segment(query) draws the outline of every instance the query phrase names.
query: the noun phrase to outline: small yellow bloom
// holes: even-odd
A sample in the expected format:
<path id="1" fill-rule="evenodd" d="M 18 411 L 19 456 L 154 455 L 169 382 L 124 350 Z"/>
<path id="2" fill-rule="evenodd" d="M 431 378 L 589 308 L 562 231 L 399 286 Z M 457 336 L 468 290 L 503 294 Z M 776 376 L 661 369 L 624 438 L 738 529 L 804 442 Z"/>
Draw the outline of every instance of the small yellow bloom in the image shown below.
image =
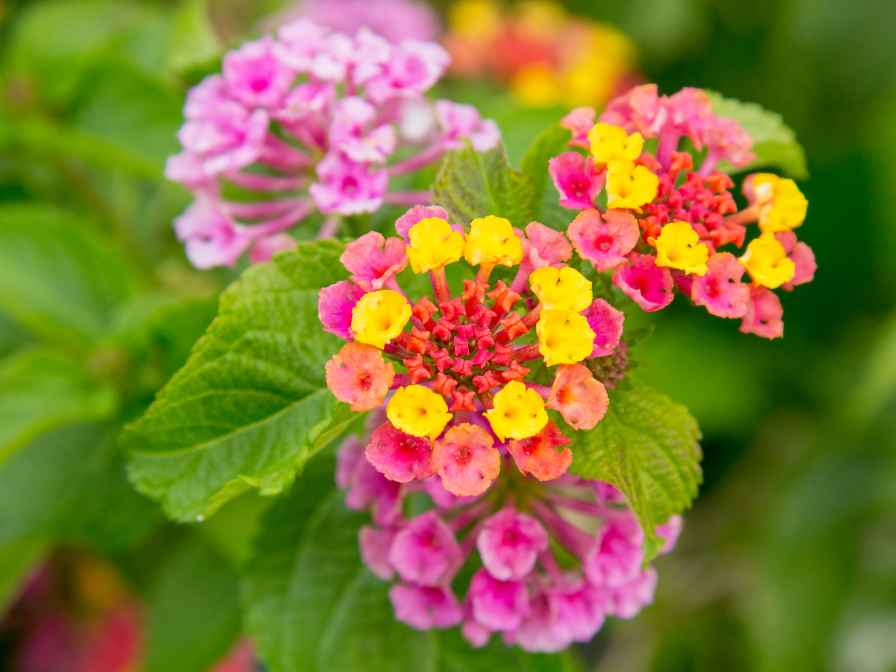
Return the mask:
<path id="1" fill-rule="evenodd" d="M 386 411 L 388 419 L 393 426 L 409 435 L 420 437 L 427 437 L 433 440 L 439 436 L 452 417 L 448 410 L 447 404 L 442 396 L 426 387 L 419 385 L 410 385 L 398 389 L 388 403 Z"/>
<path id="2" fill-rule="evenodd" d="M 470 232 L 467 237 L 464 255 L 468 263 L 472 265 L 493 265 L 513 266 L 521 262 L 523 254 L 523 247 L 522 242 L 515 232 L 509 220 L 494 216 L 488 216 L 472 220 Z"/>
<path id="3" fill-rule="evenodd" d="M 644 166 L 625 161 L 612 161 L 608 166 L 606 190 L 608 195 L 608 209 L 638 209 L 642 206 L 653 201 L 656 196 L 659 184 L 658 177 Z"/>
<path id="4" fill-rule="evenodd" d="M 556 2 L 541 0 L 527 0 L 519 5 L 517 9 L 517 24 L 525 35 L 539 36 L 553 41 L 561 39 L 560 33 L 568 24 L 568 17 L 562 6 Z"/>
<path id="5" fill-rule="evenodd" d="M 464 239 L 462 234 L 452 229 L 450 225 L 446 220 L 439 218 L 427 218 L 418 222 L 411 227 L 408 234 L 410 243 L 407 249 L 407 254 L 412 270 L 416 273 L 424 273 L 457 261 L 463 256 L 464 246 Z"/>
<path id="6" fill-rule="evenodd" d="M 547 310 L 542 312 L 536 327 L 539 344 L 539 350 L 548 366 L 553 366 L 559 364 L 574 364 L 580 362 L 591 354 L 594 346 L 595 334 L 585 317 L 577 312 L 564 310 Z"/>
<path id="7" fill-rule="evenodd" d="M 617 161 L 634 162 L 641 154 L 644 142 L 642 135 L 637 132 L 630 135 L 622 128 L 611 124 L 600 122 L 593 127 L 588 135 L 592 155 L 597 164 L 607 164 Z"/>
<path id="8" fill-rule="evenodd" d="M 389 342 L 400 334 L 411 316 L 411 307 L 403 295 L 393 290 L 380 290 L 364 294 L 353 308 L 351 326 L 355 341 L 382 349 Z"/>
<path id="9" fill-rule="evenodd" d="M 795 263 L 789 258 L 783 246 L 772 233 L 764 233 L 750 242 L 745 254 L 739 259 L 755 283 L 769 288 L 774 289 L 791 280 L 795 273 Z"/>
<path id="10" fill-rule="evenodd" d="M 794 181 L 788 178 L 782 178 L 776 175 L 767 173 L 760 173 L 752 176 L 752 183 L 757 205 L 760 213 L 759 224 L 762 231 L 773 233 L 792 230 L 800 226 L 806 217 L 808 202 Z"/>
<path id="11" fill-rule="evenodd" d="M 562 82 L 555 71 L 545 63 L 534 63 L 524 67 L 516 73 L 510 83 L 510 89 L 516 99 L 524 105 L 534 107 L 548 107 L 556 104 L 561 101 L 565 93 Z"/>
<path id="12" fill-rule="evenodd" d="M 521 381 L 510 381 L 495 396 L 493 402 L 493 408 L 485 413 L 486 417 L 495 433 L 502 442 L 509 438 L 518 440 L 528 438 L 536 435 L 548 424 L 548 418 L 542 397 L 534 390 L 526 387 Z"/>
<path id="13" fill-rule="evenodd" d="M 474 38 L 485 40 L 493 36 L 498 32 L 502 20 L 500 10 L 496 3 L 490 0 L 461 0 L 452 5 L 449 16 L 449 22 L 452 32 L 461 37 Z"/>
<path id="14" fill-rule="evenodd" d="M 529 280 L 531 289 L 542 304 L 543 309 L 554 310 L 567 310 L 577 312 L 581 312 L 590 306 L 593 298 L 591 282 L 575 269 L 564 266 L 559 268 L 551 267 L 545 267 L 535 270 L 530 276 Z"/>
<path id="15" fill-rule="evenodd" d="M 709 255 L 709 248 L 701 242 L 697 233 L 689 223 L 682 221 L 675 221 L 667 224 L 663 227 L 659 236 L 654 242 L 657 250 L 656 265 L 680 270 L 690 274 L 702 276 L 706 274 Z"/>

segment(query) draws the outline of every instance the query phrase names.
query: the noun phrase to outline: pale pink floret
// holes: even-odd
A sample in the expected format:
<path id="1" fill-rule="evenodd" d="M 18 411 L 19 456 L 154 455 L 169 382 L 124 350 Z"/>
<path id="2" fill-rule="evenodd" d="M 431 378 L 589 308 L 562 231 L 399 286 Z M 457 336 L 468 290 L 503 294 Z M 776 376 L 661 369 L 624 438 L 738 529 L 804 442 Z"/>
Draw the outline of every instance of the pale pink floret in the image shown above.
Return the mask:
<path id="1" fill-rule="evenodd" d="M 764 287 L 754 286 L 751 289 L 751 297 L 749 305 L 740 327 L 741 333 L 751 333 L 769 339 L 775 339 L 783 336 L 783 308 L 777 295 L 769 289 Z"/>
<path id="2" fill-rule="evenodd" d="M 462 634 L 469 644 L 475 648 L 483 648 L 488 642 L 492 632 L 487 628 L 473 619 L 469 618 L 463 622 L 462 630 Z"/>
<path id="3" fill-rule="evenodd" d="M 596 113 L 595 109 L 590 107 L 580 107 L 574 109 L 565 116 L 561 121 L 561 126 L 569 130 L 572 135 L 570 142 L 570 146 L 589 149 L 588 133 L 595 126 Z"/>
<path id="4" fill-rule="evenodd" d="M 464 556 L 451 528 L 441 520 L 436 512 L 430 511 L 415 518 L 397 533 L 389 551 L 389 560 L 403 580 L 420 585 L 431 586 L 447 585 L 454 577 L 463 562 Z"/>
<path id="5" fill-rule="evenodd" d="M 525 229 L 527 248 L 527 259 L 532 268 L 561 265 L 572 257 L 572 246 L 563 234 L 538 222 L 530 222 Z"/>
<path id="6" fill-rule="evenodd" d="M 736 167 L 744 167 L 755 159 L 753 151 L 753 139 L 741 125 L 733 119 L 712 116 L 706 121 L 702 134 L 703 141 L 708 150 L 707 160 L 712 161 L 713 167 L 718 160 L 727 160 Z"/>
<path id="7" fill-rule="evenodd" d="M 602 591 L 580 580 L 562 581 L 548 590 L 548 598 L 555 616 L 557 632 L 570 642 L 589 642 L 601 628 L 605 619 L 605 614 L 610 602 Z"/>
<path id="8" fill-rule="evenodd" d="M 673 289 L 673 279 L 669 269 L 656 266 L 654 256 L 645 254 L 632 253 L 627 262 L 617 269 L 613 277 L 613 283 L 646 312 L 654 312 L 662 309 L 669 305 L 674 298 Z"/>
<path id="9" fill-rule="evenodd" d="M 463 609 L 449 588 L 437 587 L 427 587 L 411 584 L 397 584 L 389 590 L 390 599 L 397 619 L 415 629 L 422 630 L 450 628 L 460 623 L 463 618 Z"/>
<path id="10" fill-rule="evenodd" d="M 672 95 L 661 99 L 667 117 L 663 122 L 663 133 L 671 133 L 687 136 L 694 144 L 697 149 L 702 149 L 705 143 L 707 132 L 717 119 L 713 113 L 709 97 L 703 89 L 692 87 L 685 87 Z"/>
<path id="11" fill-rule="evenodd" d="M 309 192 L 322 213 L 336 213 L 347 215 L 371 212 L 379 208 L 382 203 L 388 187 L 388 175 L 385 171 L 376 169 L 364 164 L 356 163 L 339 154 L 331 153 L 321 161 L 317 168 L 318 181 L 311 185 Z"/>
<path id="12" fill-rule="evenodd" d="M 528 613 L 518 628 L 513 631 L 504 633 L 504 641 L 509 644 L 514 644 L 527 651 L 537 653 L 551 653 L 561 651 L 569 646 L 571 642 L 565 631 L 564 624 L 559 623 L 556 609 L 549 593 L 545 588 L 530 594 L 530 605 Z"/>
<path id="13" fill-rule="evenodd" d="M 595 335 L 594 346 L 590 357 L 603 357 L 612 354 L 619 345 L 623 331 L 624 323 L 624 313 L 616 309 L 603 299 L 596 299 L 583 313 Z"/>
<path id="14" fill-rule="evenodd" d="M 608 394 L 603 383 L 595 379 L 588 367 L 581 364 L 559 366 L 558 370 L 545 405 L 549 408 L 558 411 L 569 425 L 577 430 L 591 430 L 605 417 L 609 402 Z"/>
<path id="15" fill-rule="evenodd" d="M 599 536 L 584 560 L 584 569 L 588 580 L 592 585 L 600 587 L 615 587 L 622 586 L 636 578 L 643 562 L 643 533 L 637 521 L 632 513 L 625 511 L 609 515 Z"/>
<path id="16" fill-rule="evenodd" d="M 435 84 L 449 64 L 450 59 L 446 51 L 438 44 L 408 40 L 393 49 L 390 59 L 382 65 L 381 72 L 366 81 L 366 93 L 374 103 L 382 103 L 390 99 L 406 97 L 422 94 Z"/>
<path id="17" fill-rule="evenodd" d="M 336 104 L 333 114 L 329 137 L 331 148 L 340 151 L 353 161 L 360 163 L 382 163 L 394 152 L 396 144 L 396 135 L 394 127 L 390 125 L 382 125 L 370 128 L 376 120 L 377 112 L 376 107 L 357 96 L 344 98 Z"/>
<path id="18" fill-rule="evenodd" d="M 196 159 L 197 165 L 205 176 L 209 178 L 247 166 L 255 162 L 262 156 L 270 120 L 268 113 L 261 109 L 249 111 L 230 104 L 225 104 L 213 116 L 198 118 L 189 118 L 177 134 L 184 149 Z M 180 159 L 180 165 L 174 165 L 180 168 L 186 159 Z"/>
<path id="19" fill-rule="evenodd" d="M 370 27 L 378 33 L 393 42 L 409 39 L 434 40 L 440 31 L 438 18 L 434 11 L 425 3 L 414 0 L 343 0 L 336 2 L 332 0 L 305 0 L 294 12 L 341 32 L 353 34 L 360 28 Z"/>
<path id="20" fill-rule="evenodd" d="M 354 411 L 363 412 L 375 409 L 382 405 L 390 389 L 395 376 L 395 371 L 391 364 L 385 360 L 380 349 L 355 342 L 349 342 L 343 346 L 339 352 L 326 362 L 325 369 L 327 387 L 339 401 L 349 404 Z"/>
<path id="21" fill-rule="evenodd" d="M 655 569 L 651 567 L 639 572 L 629 581 L 622 585 L 613 588 L 608 592 L 609 602 L 607 612 L 619 618 L 628 619 L 632 618 L 653 601 L 658 577 Z"/>
<path id="22" fill-rule="evenodd" d="M 346 506 L 351 509 L 360 511 L 371 508 L 375 522 L 382 525 L 392 525 L 400 515 L 399 502 L 400 486 L 396 482 L 388 480 L 371 465 L 366 458 L 363 446 L 358 438 L 350 437 L 343 442 L 337 457 L 337 484 L 346 491 Z"/>
<path id="23" fill-rule="evenodd" d="M 218 266 L 233 266 L 252 241 L 245 229 L 236 225 L 218 209 L 212 201 L 202 198 L 196 201 L 173 223 L 178 239 L 185 243 L 186 256 L 196 268 L 205 269 Z"/>
<path id="24" fill-rule="evenodd" d="M 502 580 L 523 579 L 533 570 L 539 553 L 547 549 L 548 537 L 544 527 L 534 518 L 508 507 L 488 519 L 477 537 L 477 546 L 485 568 L 495 577 Z"/>
<path id="25" fill-rule="evenodd" d="M 401 483 L 407 483 L 413 480 L 425 479 L 433 475 L 432 454 L 431 444 L 427 439 L 411 436 L 397 429 L 387 421 L 373 432 L 366 450 L 366 455 L 371 464 L 388 479 Z"/>
<path id="26" fill-rule="evenodd" d="M 501 467 L 501 454 L 495 446 L 493 436 L 480 426 L 468 423 L 463 423 L 453 426 L 436 442 L 433 451 L 433 465 L 445 488 L 449 493 L 459 496 L 476 496 L 484 493 L 499 475 Z"/>
<path id="27" fill-rule="evenodd" d="M 793 278 L 782 286 L 785 291 L 792 291 L 796 286 L 812 282 L 817 269 L 817 265 L 814 253 L 809 245 L 798 240 L 795 234 L 791 231 L 775 233 L 777 240 L 781 243 L 790 259 L 794 262 L 795 270 Z"/>
<path id="28" fill-rule="evenodd" d="M 712 255 L 707 264 L 707 272 L 702 276 L 696 276 L 692 278 L 690 295 L 695 304 L 706 308 L 710 314 L 723 318 L 741 318 L 746 314 L 750 298 L 750 287 L 742 281 L 745 269 L 733 254 L 725 252 Z"/>
<path id="29" fill-rule="evenodd" d="M 291 87 L 296 73 L 275 56 L 274 49 L 275 41 L 268 36 L 256 41 L 246 43 L 238 49 L 229 53 L 224 57 L 222 67 L 223 75 L 232 96 L 248 106 L 275 109 L 280 105 Z"/>
<path id="30" fill-rule="evenodd" d="M 254 245 L 250 253 L 250 260 L 254 263 L 261 263 L 269 261 L 278 253 L 291 250 L 297 246 L 297 242 L 290 236 L 286 234 L 278 234 L 258 240 Z"/>
<path id="31" fill-rule="evenodd" d="M 435 105 L 436 118 L 442 133 L 442 141 L 447 149 L 461 149 L 464 145 L 464 138 L 468 139 L 475 150 L 481 152 L 487 151 L 495 147 L 500 141 L 500 132 L 496 124 L 491 120 L 483 120 L 475 107 L 444 100 L 438 100 Z"/>
<path id="32" fill-rule="evenodd" d="M 594 207 L 594 200 L 603 187 L 605 173 L 599 170 L 592 159 L 577 152 L 567 152 L 552 158 L 549 162 L 549 171 L 555 186 L 561 197 L 560 202 L 561 206 L 570 209 L 580 210 Z"/>
<path id="33" fill-rule="evenodd" d="M 667 554 L 673 550 L 681 533 L 683 526 L 683 518 L 679 515 L 674 515 L 661 525 L 656 527 L 656 534 L 663 539 L 663 544 L 659 552 L 662 554 Z"/>
<path id="34" fill-rule="evenodd" d="M 318 312 L 319 318 L 326 331 L 347 340 L 352 338 L 351 326 L 353 308 L 366 292 L 355 284 L 347 280 L 338 282 L 321 289 L 318 295 Z"/>
<path id="35" fill-rule="evenodd" d="M 289 125 L 309 122 L 312 118 L 326 111 L 336 98 L 336 87 L 333 83 L 311 81 L 296 86 L 286 97 L 283 103 L 273 114 L 275 119 Z"/>
<path id="36" fill-rule="evenodd" d="M 624 262 L 626 257 L 636 246 L 640 236 L 640 230 L 636 220 L 630 213 L 611 209 L 602 215 L 597 209 L 588 209 L 580 212 L 569 226 L 567 233 L 579 255 L 591 262 L 598 271 L 606 271 L 617 267 Z"/>
<path id="37" fill-rule="evenodd" d="M 395 226 L 397 232 L 405 242 L 409 242 L 409 231 L 412 226 L 420 221 L 430 218 L 449 219 L 449 214 L 445 209 L 439 206 L 430 206 L 418 205 L 411 208 L 396 221 Z"/>
<path id="38" fill-rule="evenodd" d="M 633 88 L 623 95 L 617 97 L 610 101 L 600 118 L 602 122 L 622 127 L 629 133 L 639 132 L 646 138 L 656 136 L 667 115 L 663 107 L 655 84 L 646 84 Z"/>
<path id="39" fill-rule="evenodd" d="M 326 49 L 329 30 L 311 21 L 305 20 L 300 20 L 284 24 L 279 30 L 278 35 L 280 44 L 275 48 L 274 53 L 287 66 L 298 72 L 309 72 L 319 54 Z"/>
<path id="40" fill-rule="evenodd" d="M 386 238 L 378 232 L 371 231 L 348 244 L 340 258 L 343 265 L 352 275 L 352 280 L 363 289 L 370 291 L 381 289 L 389 284 L 407 265 L 407 259 L 404 242 L 398 238 Z"/>
<path id="41" fill-rule="evenodd" d="M 468 598 L 471 602 L 473 614 L 477 622 L 494 631 L 510 631 L 519 627 L 528 609 L 528 595 L 526 586 L 523 582 L 514 580 L 505 581 L 499 580 L 483 569 L 475 574 L 471 583 Z"/>
<path id="42" fill-rule="evenodd" d="M 359 544 L 363 562 L 375 576 L 385 581 L 392 579 L 395 573 L 389 559 L 389 553 L 395 537 L 395 532 L 388 528 L 379 528 L 368 526 L 363 526 L 359 533 Z"/>

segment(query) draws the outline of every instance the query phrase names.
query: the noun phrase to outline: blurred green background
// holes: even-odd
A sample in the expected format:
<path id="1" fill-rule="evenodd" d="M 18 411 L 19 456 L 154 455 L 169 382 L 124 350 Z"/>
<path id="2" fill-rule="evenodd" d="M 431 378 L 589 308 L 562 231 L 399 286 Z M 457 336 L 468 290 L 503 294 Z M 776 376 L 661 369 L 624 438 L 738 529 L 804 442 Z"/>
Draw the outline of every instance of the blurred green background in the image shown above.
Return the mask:
<path id="1" fill-rule="evenodd" d="M 660 316 L 655 334 L 642 347 L 644 374 L 675 399 L 688 405 L 704 431 L 705 481 L 698 504 L 688 516 L 679 550 L 656 563 L 661 576 L 657 603 L 634 621 L 612 623 L 587 649 L 595 669 L 667 672 L 770 671 L 892 672 L 896 665 L 896 236 L 896 5 L 882 0 L 582 0 L 565 4 L 571 11 L 620 26 L 636 43 L 644 76 L 668 93 L 686 85 L 704 87 L 777 111 L 796 132 L 808 155 L 810 178 L 800 185 L 811 203 L 800 237 L 814 248 L 820 267 L 814 283 L 784 296 L 785 340 L 769 342 L 737 333 L 736 326 L 680 304 Z M 197 273 L 188 267 L 170 229 L 173 217 L 187 204 L 187 193 L 162 179 L 163 159 L 175 149 L 184 91 L 214 64 L 221 45 L 237 43 L 261 17 L 284 6 L 283 2 L 236 0 L 202 1 L 0 0 L 0 286 L 24 299 L 19 311 L 0 311 L 0 355 L 64 340 L 52 321 L 28 327 L 32 308 L 60 288 L 38 286 L 7 228 L 13 220 L 58 218 L 58 231 L 115 247 L 136 287 L 127 308 L 100 324 L 106 336 L 63 349 L 119 394 L 115 417 L 122 421 L 140 412 L 155 390 L 178 365 L 212 313 L 215 294 L 236 272 Z M 498 119 L 515 160 L 535 134 L 565 111 L 525 109 L 488 84 L 453 81 L 443 85 L 453 98 L 481 105 L 482 113 Z M 151 560 L 136 561 L 126 551 L 136 541 L 127 536 L 105 552 L 134 577 L 150 573 Z M 0 521 L 0 566 L 29 557 L 6 521 Z M 242 547 L 213 528 L 206 537 L 211 551 L 239 559 Z M 21 506 L 7 473 L 0 472 L 0 507 Z M 149 530 L 159 523 L 141 501 L 131 502 Z M 89 521 L 70 541 L 91 546 L 93 528 Z M 225 509 L 223 527 L 253 516 Z M 156 327 L 143 333 L 127 329 L 143 319 Z M 54 512 L 38 512 L 52 537 Z"/>

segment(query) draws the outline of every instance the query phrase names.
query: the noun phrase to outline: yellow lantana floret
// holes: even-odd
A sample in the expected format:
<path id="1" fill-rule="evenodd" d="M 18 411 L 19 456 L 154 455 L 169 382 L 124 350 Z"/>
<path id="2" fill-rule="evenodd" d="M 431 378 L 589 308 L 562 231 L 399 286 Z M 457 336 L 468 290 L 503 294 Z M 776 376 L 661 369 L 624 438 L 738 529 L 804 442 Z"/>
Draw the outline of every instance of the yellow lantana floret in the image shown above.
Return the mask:
<path id="1" fill-rule="evenodd" d="M 494 265 L 513 266 L 521 262 L 523 254 L 523 246 L 521 240 L 514 231 L 509 220 L 494 216 L 489 216 L 472 220 L 470 231 L 467 236 L 464 256 L 470 265 L 496 266 Z"/>
<path id="2" fill-rule="evenodd" d="M 393 290 L 380 290 L 364 294 L 354 307 L 352 313 L 351 328 L 355 341 L 382 349 L 389 342 L 395 338 L 401 333 L 411 316 L 411 306 L 403 295 Z"/>
<path id="3" fill-rule="evenodd" d="M 461 0 L 452 5 L 449 16 L 449 22 L 452 32 L 459 36 L 469 38 L 485 39 L 497 34 L 502 20 L 500 9 L 495 1 L 489 0 Z"/>
<path id="4" fill-rule="evenodd" d="M 740 260 L 755 283 L 769 288 L 774 289 L 791 280 L 795 273 L 795 263 L 789 258 L 783 246 L 772 233 L 764 233 L 750 242 L 745 253 Z"/>
<path id="5" fill-rule="evenodd" d="M 546 107 L 556 104 L 561 100 L 564 93 L 563 86 L 556 73 L 549 65 L 542 63 L 533 63 L 521 68 L 513 77 L 510 84 L 510 88 L 514 96 L 525 105 L 535 107 Z"/>
<path id="6" fill-rule="evenodd" d="M 493 402 L 493 408 L 485 413 L 486 417 L 495 433 L 502 442 L 509 438 L 518 440 L 532 437 L 539 433 L 547 424 L 548 418 L 542 397 L 534 390 L 527 388 L 521 381 L 511 381 L 502 388 L 495 396 Z"/>
<path id="7" fill-rule="evenodd" d="M 408 232 L 409 244 L 407 248 L 407 254 L 412 270 L 416 273 L 424 273 L 457 261 L 463 256 L 464 248 L 464 239 L 462 234 L 452 229 L 449 223 L 441 218 L 426 218 L 413 225 Z"/>
<path id="8" fill-rule="evenodd" d="M 637 132 L 629 134 L 621 127 L 601 122 L 593 127 L 588 135 L 592 155 L 597 164 L 607 164 L 617 161 L 632 162 L 642 154 L 644 141 L 642 135 Z"/>
<path id="9" fill-rule="evenodd" d="M 808 201 L 793 180 L 768 173 L 759 173 L 751 177 L 757 205 L 759 209 L 759 225 L 762 231 L 772 233 L 787 231 L 797 228 L 802 224 L 806 216 L 808 205 Z"/>
<path id="10" fill-rule="evenodd" d="M 548 366 L 578 363 L 590 355 L 594 346 L 595 334 L 585 317 L 577 312 L 565 310 L 546 310 L 542 312 L 536 327 L 539 349 Z"/>
<path id="11" fill-rule="evenodd" d="M 655 199 L 660 181 L 657 176 L 644 166 L 625 161 L 615 161 L 608 164 L 606 189 L 608 197 L 608 208 L 615 209 L 637 209 Z"/>
<path id="12" fill-rule="evenodd" d="M 581 312 L 590 306 L 593 298 L 592 283 L 575 269 L 565 266 L 559 268 L 551 267 L 545 267 L 535 270 L 529 277 L 530 287 L 541 303 L 544 310 L 565 310 Z"/>
<path id="13" fill-rule="evenodd" d="M 690 274 L 702 276 L 707 272 L 707 264 L 709 256 L 709 248 L 700 241 L 698 234 L 689 223 L 682 221 L 673 221 L 663 227 L 659 236 L 653 241 L 657 249 L 656 265 L 680 270 Z"/>
<path id="14" fill-rule="evenodd" d="M 426 387 L 419 385 L 410 385 L 398 389 L 388 403 L 386 411 L 388 420 L 393 426 L 409 435 L 420 437 L 426 437 L 433 440 L 439 436 L 453 416 L 448 411 L 447 403 L 442 396 Z"/>

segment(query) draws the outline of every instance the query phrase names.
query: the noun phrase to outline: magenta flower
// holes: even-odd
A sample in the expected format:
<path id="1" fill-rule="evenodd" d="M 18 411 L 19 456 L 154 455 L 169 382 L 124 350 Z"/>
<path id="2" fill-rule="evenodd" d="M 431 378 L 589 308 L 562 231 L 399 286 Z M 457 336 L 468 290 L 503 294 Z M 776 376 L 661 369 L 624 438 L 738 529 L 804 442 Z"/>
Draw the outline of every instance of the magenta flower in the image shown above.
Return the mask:
<path id="1" fill-rule="evenodd" d="M 795 269 L 793 279 L 781 287 L 786 291 L 792 291 L 796 286 L 812 282 L 817 269 L 817 265 L 814 253 L 808 245 L 798 240 L 795 234 L 790 231 L 775 233 L 776 238 L 782 245 L 787 255 L 794 263 Z"/>
<path id="2" fill-rule="evenodd" d="M 362 28 L 366 27 L 392 41 L 397 42 L 407 39 L 432 40 L 437 37 L 439 30 L 438 20 L 434 12 L 425 3 L 412 0 L 304 0 L 282 18 L 288 20 L 303 17 L 316 23 L 344 33 L 353 33 Z"/>
<path id="3" fill-rule="evenodd" d="M 522 579 L 530 573 L 534 567 L 539 554 L 547 550 L 548 536 L 542 525 L 535 519 L 528 515 L 519 513 L 512 508 L 507 508 L 491 517 L 483 526 L 477 540 L 477 546 L 484 565 L 491 575 L 501 580 Z"/>
<path id="4" fill-rule="evenodd" d="M 364 28 L 352 35 L 335 32 L 305 20 L 283 26 L 277 33 L 246 44 L 224 57 L 221 74 L 206 78 L 188 94 L 184 110 L 185 122 L 178 135 L 183 151 L 169 158 L 165 174 L 192 191 L 201 207 L 185 213 L 186 222 L 178 224 L 178 235 L 186 244 L 190 260 L 200 268 L 233 264 L 247 251 L 252 261 L 262 261 L 289 246 L 283 237 L 317 212 L 328 216 L 317 235 L 330 238 L 337 232 L 342 217 L 374 212 L 387 203 L 410 205 L 430 201 L 429 192 L 390 192 L 391 179 L 418 171 L 469 140 L 477 150 L 486 151 L 501 140 L 495 123 L 482 119 L 474 108 L 445 101 L 429 102 L 424 95 L 439 80 L 448 64 L 448 55 L 438 44 L 412 40 L 390 42 Z M 433 120 L 412 138 L 401 133 L 403 120 L 414 110 Z M 190 220 L 204 219 L 201 233 L 190 235 L 185 231 L 197 228 Z"/>
<path id="5" fill-rule="evenodd" d="M 415 224 L 425 219 L 434 218 L 448 220 L 449 216 L 446 210 L 439 206 L 432 206 L 418 205 L 413 207 L 396 220 L 395 226 L 396 230 L 405 242 L 409 242 L 409 230 Z"/>
<path id="6" fill-rule="evenodd" d="M 595 198 L 602 188 L 605 174 L 598 170 L 593 160 L 576 152 L 567 152 L 553 158 L 549 162 L 549 170 L 553 181 L 561 197 L 560 203 L 563 207 L 571 209 L 593 208 Z"/>
<path id="7" fill-rule="evenodd" d="M 724 318 L 742 318 L 746 313 L 750 298 L 750 287 L 741 281 L 745 270 L 739 261 L 730 253 L 718 253 L 709 258 L 707 274 L 694 278 L 690 293 L 692 299 L 696 305 L 704 306 L 713 315 Z"/>
<path id="8" fill-rule="evenodd" d="M 603 214 L 587 205 L 588 208 L 579 213 L 568 228 L 568 235 L 579 255 L 593 264 L 598 271 L 610 270 L 622 264 L 637 244 L 640 234 L 637 222 L 631 214 L 622 211 L 610 210 Z"/>
<path id="9" fill-rule="evenodd" d="M 363 562 L 375 576 L 385 581 L 392 579 L 395 573 L 389 558 L 389 553 L 394 543 L 395 533 L 391 529 L 366 526 L 361 529 L 359 536 L 359 544 Z"/>
<path id="10" fill-rule="evenodd" d="M 426 586 L 440 586 L 450 583 L 461 564 L 462 552 L 454 536 L 453 530 L 432 511 L 414 518 L 397 533 L 389 551 L 389 560 L 403 580 Z"/>
<path id="11" fill-rule="evenodd" d="M 572 135 L 571 146 L 588 149 L 589 145 L 588 134 L 595 124 L 596 118 L 596 113 L 594 109 L 589 107 L 580 107 L 574 109 L 565 116 L 561 121 L 561 126 L 570 131 Z"/>
<path id="12" fill-rule="evenodd" d="M 426 439 L 409 435 L 397 429 L 390 422 L 386 422 L 373 432 L 366 450 L 367 459 L 377 470 L 391 480 L 401 483 L 427 478 L 434 473 L 430 444 Z"/>
<path id="13" fill-rule="evenodd" d="M 496 578 L 484 569 L 476 573 L 471 583 L 468 598 L 471 604 L 473 617 L 477 623 L 491 631 L 512 631 L 519 628 L 528 609 L 528 590 L 522 581 L 509 580 L 505 581 Z"/>
<path id="14" fill-rule="evenodd" d="M 440 629 L 455 626 L 463 619 L 463 612 L 456 598 L 450 590 L 443 587 L 430 587 L 411 584 L 397 584 L 391 588 L 389 595 L 397 618 L 408 625 L 419 630 Z"/>
<path id="15" fill-rule="evenodd" d="M 595 332 L 594 347 L 591 357 L 603 357 L 611 355 L 619 345 L 622 336 L 624 323 L 624 313 L 618 310 L 602 299 L 596 299 L 584 314 L 591 328 Z"/>
<path id="16" fill-rule="evenodd" d="M 351 329 L 352 311 L 357 302 L 366 293 L 363 289 L 351 281 L 345 280 L 321 289 L 318 295 L 318 310 L 319 318 L 326 331 L 345 339 L 350 339 L 352 335 Z"/>
<path id="17" fill-rule="evenodd" d="M 650 312 L 658 311 L 670 304 L 674 298 L 672 273 L 666 268 L 658 267 L 652 255 L 632 253 L 628 261 L 618 268 L 613 276 L 613 283 L 644 310 Z"/>

